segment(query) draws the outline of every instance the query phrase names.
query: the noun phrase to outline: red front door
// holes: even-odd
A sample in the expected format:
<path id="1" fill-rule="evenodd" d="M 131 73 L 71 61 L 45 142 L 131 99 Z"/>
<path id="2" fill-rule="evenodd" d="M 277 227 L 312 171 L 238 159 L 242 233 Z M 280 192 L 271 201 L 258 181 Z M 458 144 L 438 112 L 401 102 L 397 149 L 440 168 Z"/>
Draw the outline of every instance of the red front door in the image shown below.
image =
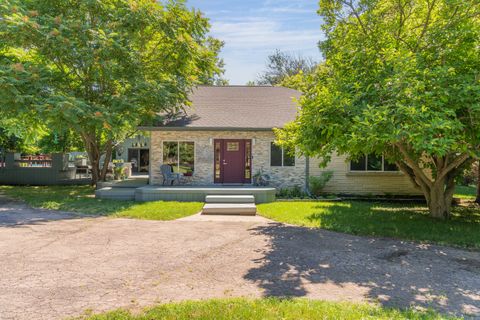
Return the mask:
<path id="1" fill-rule="evenodd" d="M 221 139 L 215 140 L 215 183 L 251 183 L 251 140 L 237 139 Z"/>

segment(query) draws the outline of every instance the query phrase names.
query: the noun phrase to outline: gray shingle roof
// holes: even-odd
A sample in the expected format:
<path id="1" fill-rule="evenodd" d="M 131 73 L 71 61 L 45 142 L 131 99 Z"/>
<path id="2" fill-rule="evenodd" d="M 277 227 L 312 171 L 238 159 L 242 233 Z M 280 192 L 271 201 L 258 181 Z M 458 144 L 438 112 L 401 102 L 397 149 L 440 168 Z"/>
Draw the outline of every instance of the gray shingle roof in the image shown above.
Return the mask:
<path id="1" fill-rule="evenodd" d="M 186 108 L 186 114 L 182 113 L 173 120 L 157 125 L 158 129 L 163 128 L 191 130 L 210 129 L 242 129 L 246 130 L 278 128 L 295 119 L 297 109 L 297 105 L 294 99 L 300 97 L 300 92 L 282 87 L 252 86 L 198 86 L 190 96 L 192 106 Z"/>

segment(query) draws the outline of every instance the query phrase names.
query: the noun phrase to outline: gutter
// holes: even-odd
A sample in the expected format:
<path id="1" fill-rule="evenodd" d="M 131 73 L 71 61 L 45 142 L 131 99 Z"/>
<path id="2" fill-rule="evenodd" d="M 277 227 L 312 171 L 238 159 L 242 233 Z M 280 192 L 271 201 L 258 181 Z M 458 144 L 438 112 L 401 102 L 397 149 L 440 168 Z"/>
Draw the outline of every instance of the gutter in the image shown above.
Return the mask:
<path id="1" fill-rule="evenodd" d="M 247 127 L 249 128 L 241 127 L 160 127 L 144 126 L 140 126 L 136 129 L 144 131 L 251 131 L 249 132 L 256 131 L 272 131 L 274 128 L 257 128 Z"/>
<path id="2" fill-rule="evenodd" d="M 312 195 L 310 191 L 309 184 L 309 178 L 310 174 L 309 172 L 310 160 L 308 156 L 305 156 L 305 161 L 306 165 L 305 172 L 305 192 L 311 197 Z"/>

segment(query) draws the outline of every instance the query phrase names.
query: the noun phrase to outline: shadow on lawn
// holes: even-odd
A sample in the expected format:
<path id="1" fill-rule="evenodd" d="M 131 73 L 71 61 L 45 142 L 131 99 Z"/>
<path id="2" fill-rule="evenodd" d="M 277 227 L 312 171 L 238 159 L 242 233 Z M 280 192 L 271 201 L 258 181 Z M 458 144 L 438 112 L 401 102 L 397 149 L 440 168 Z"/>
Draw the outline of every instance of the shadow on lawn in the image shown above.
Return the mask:
<path id="1" fill-rule="evenodd" d="M 468 206 L 455 206 L 452 211 L 452 217 L 448 220 L 440 220 L 429 217 L 428 209 L 424 206 L 415 204 L 376 203 L 368 202 L 345 202 L 333 204 L 319 204 L 313 207 L 312 212 L 304 218 L 312 225 L 319 226 L 324 229 L 359 235 L 380 236 L 429 242 L 466 247 L 473 247 L 480 248 L 480 207 L 475 204 Z"/>
<path id="2" fill-rule="evenodd" d="M 266 236 L 270 243 L 263 253 L 264 257 L 255 261 L 258 267 L 252 269 L 243 277 L 254 282 L 264 290 L 265 296 L 289 297 L 298 297 L 307 296 L 311 290 L 322 292 L 329 286 L 314 288 L 319 284 L 338 285 L 340 292 L 345 284 L 353 284 L 366 290 L 365 298 L 379 302 L 385 306 L 404 308 L 414 306 L 430 307 L 440 312 L 459 314 L 473 314 L 480 315 L 480 253 L 476 251 L 464 251 L 446 247 L 423 245 L 384 239 L 363 238 L 315 229 L 272 223 L 266 226 L 259 226 L 250 230 L 253 234 Z"/>

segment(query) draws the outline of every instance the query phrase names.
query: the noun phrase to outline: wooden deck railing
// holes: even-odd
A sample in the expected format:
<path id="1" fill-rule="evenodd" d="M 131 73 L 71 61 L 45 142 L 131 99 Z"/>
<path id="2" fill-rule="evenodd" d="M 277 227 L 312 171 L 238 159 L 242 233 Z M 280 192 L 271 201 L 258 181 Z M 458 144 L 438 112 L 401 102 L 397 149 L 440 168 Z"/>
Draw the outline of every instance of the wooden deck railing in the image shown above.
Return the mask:
<path id="1" fill-rule="evenodd" d="M 88 178 L 84 176 L 78 176 L 76 173 L 76 167 L 69 164 L 68 154 L 37 155 L 33 156 L 20 156 L 20 154 L 7 153 L 3 162 L 0 160 L 0 184 L 25 185 L 44 185 L 69 184 L 81 182 L 85 179 L 88 184 Z"/>
<path id="2" fill-rule="evenodd" d="M 31 167 L 40 168 L 51 168 L 52 166 L 52 161 L 50 160 L 27 160 L 21 159 L 23 160 L 15 160 L 15 166 L 25 168 Z"/>

